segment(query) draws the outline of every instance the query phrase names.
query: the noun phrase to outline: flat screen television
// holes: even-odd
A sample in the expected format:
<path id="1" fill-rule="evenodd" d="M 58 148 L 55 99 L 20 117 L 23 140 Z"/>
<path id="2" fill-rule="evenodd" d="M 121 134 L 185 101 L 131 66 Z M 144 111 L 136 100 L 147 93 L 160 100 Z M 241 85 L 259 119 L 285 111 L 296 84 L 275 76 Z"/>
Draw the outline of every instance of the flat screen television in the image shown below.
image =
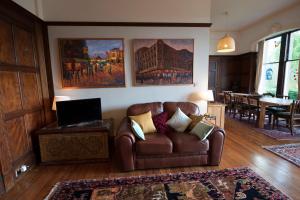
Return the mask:
<path id="1" fill-rule="evenodd" d="M 56 109 L 58 124 L 60 126 L 69 126 L 74 125 L 85 122 L 89 122 L 97 120 L 102 120 L 101 103 L 101 99 L 99 98 L 93 98 L 91 99 L 86 99 L 76 100 L 64 101 L 56 102 Z"/>

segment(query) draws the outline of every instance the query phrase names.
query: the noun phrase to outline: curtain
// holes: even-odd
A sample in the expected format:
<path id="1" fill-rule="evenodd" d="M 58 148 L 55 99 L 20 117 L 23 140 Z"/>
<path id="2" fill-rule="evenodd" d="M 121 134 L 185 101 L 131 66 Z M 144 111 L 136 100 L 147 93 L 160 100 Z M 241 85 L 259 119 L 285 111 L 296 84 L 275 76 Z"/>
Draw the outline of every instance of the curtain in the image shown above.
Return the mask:
<path id="1" fill-rule="evenodd" d="M 256 93 L 260 93 L 260 89 L 259 89 L 262 77 L 263 58 L 264 41 L 260 41 L 258 44 L 257 65 L 256 75 L 255 84 L 255 91 Z"/>

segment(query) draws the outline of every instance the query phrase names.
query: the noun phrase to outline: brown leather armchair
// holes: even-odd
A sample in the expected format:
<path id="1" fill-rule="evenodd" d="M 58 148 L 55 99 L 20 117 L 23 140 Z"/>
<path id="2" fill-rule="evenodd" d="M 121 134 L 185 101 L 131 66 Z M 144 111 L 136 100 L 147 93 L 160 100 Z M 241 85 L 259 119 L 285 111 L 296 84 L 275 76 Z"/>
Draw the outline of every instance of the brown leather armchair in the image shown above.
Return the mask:
<path id="1" fill-rule="evenodd" d="M 224 130 L 216 127 L 207 139 L 202 142 L 194 135 L 183 133 L 179 133 L 175 131 L 170 131 L 166 134 L 155 134 L 145 135 L 146 139 L 145 141 L 136 139 L 131 129 L 129 117 L 125 117 L 122 121 L 117 131 L 117 135 L 115 140 L 116 148 L 116 154 L 120 166 L 123 171 L 131 171 L 137 169 L 162 168 L 169 167 L 201 166 L 204 165 L 219 165 L 221 159 L 225 136 Z M 185 114 L 199 114 L 199 109 L 197 105 L 189 102 L 166 102 L 162 104 L 161 102 L 152 102 L 154 103 L 134 104 L 127 109 L 127 116 L 142 114 L 151 110 L 153 116 L 162 112 L 167 112 L 170 118 L 172 116 L 178 106 Z"/>

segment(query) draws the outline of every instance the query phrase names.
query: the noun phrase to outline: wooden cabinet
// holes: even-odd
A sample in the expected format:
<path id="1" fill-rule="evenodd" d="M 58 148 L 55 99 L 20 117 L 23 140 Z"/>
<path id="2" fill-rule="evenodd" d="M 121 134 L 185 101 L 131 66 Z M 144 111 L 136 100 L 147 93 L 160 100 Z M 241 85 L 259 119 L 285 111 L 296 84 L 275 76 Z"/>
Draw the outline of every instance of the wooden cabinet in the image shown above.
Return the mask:
<path id="1" fill-rule="evenodd" d="M 216 117 L 215 120 L 215 124 L 220 127 L 223 128 L 224 128 L 225 118 L 225 104 L 219 103 L 208 103 L 208 107 L 207 112 L 208 114 L 213 115 Z"/>
<path id="2" fill-rule="evenodd" d="M 82 162 L 102 160 L 109 160 L 109 139 L 112 133 L 112 128 L 113 124 L 112 119 L 108 119 L 102 121 L 82 126 L 77 126 L 65 128 L 58 127 L 56 123 L 52 124 L 41 129 L 35 134 L 38 136 L 40 153 L 41 163 L 50 163 L 73 162 Z"/>

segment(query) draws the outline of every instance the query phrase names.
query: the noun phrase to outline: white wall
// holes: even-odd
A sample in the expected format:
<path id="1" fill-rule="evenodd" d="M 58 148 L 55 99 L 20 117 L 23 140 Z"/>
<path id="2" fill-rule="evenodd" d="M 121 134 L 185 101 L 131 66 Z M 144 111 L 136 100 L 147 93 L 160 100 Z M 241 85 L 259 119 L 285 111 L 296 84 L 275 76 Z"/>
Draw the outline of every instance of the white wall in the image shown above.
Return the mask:
<path id="1" fill-rule="evenodd" d="M 210 31 L 210 43 L 209 41 L 210 46 L 209 51 L 209 55 L 239 55 L 240 53 L 240 48 L 239 50 L 240 42 L 240 36 L 239 32 L 234 32 L 216 31 Z M 236 51 L 228 53 L 218 53 L 217 50 L 217 44 L 220 39 L 225 36 L 226 32 L 227 33 L 232 37 L 235 39 L 236 47 Z"/>
<path id="2" fill-rule="evenodd" d="M 116 125 L 125 114 L 127 107 L 132 104 L 145 102 L 160 101 L 187 101 L 192 93 L 206 90 L 208 81 L 208 65 L 209 43 L 209 28 L 195 28 L 155 27 L 75 27 L 51 26 L 49 29 L 49 42 L 51 58 L 55 95 L 65 95 L 69 96 L 73 99 L 98 97 L 102 97 L 102 102 L 103 114 L 105 118 L 112 117 L 116 120 Z M 125 66 L 126 88 L 110 88 L 88 89 L 62 89 L 58 47 L 58 38 L 125 38 Z M 132 87 L 132 50 L 131 41 L 135 38 L 194 38 L 194 85 L 170 86 L 160 86 Z M 202 112 L 206 112 L 206 104 L 202 103 L 200 108 Z"/>
<path id="3" fill-rule="evenodd" d="M 44 15 L 44 19 L 48 21 L 101 21 L 108 22 L 117 21 L 130 22 L 134 21 L 141 22 L 194 22 L 198 23 L 203 22 L 210 22 L 210 16 L 211 0 L 62 0 L 43 0 Z"/>
<path id="4" fill-rule="evenodd" d="M 259 40 L 269 36 L 273 33 L 295 28 L 300 28 L 300 2 L 299 4 L 292 7 L 276 14 L 268 17 L 253 25 L 248 27 L 240 32 L 240 43 L 239 50 L 240 48 L 240 53 L 244 53 L 252 51 L 256 51 L 256 46 Z"/>

